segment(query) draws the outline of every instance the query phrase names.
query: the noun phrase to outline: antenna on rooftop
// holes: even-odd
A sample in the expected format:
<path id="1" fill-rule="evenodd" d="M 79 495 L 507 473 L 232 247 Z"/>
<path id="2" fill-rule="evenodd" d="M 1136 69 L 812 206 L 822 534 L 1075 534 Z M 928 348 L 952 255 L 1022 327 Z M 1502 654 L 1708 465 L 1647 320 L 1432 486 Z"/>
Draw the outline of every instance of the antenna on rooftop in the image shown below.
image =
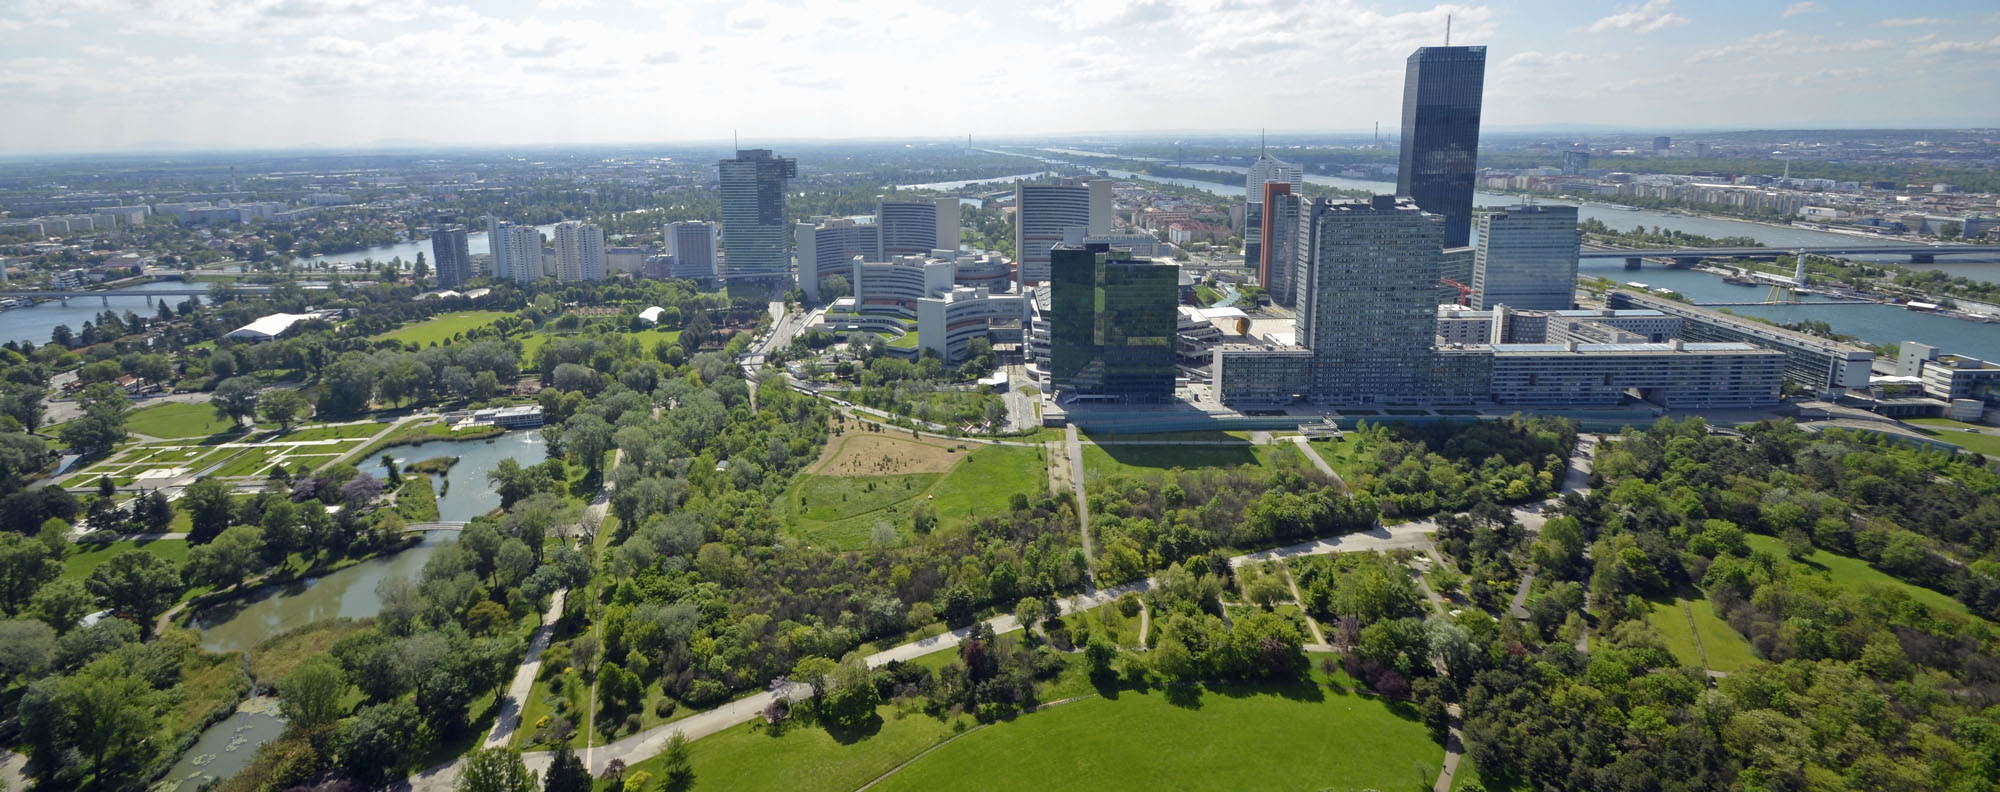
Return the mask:
<path id="1" fill-rule="evenodd" d="M 1374 124 L 1374 147 L 1380 147 L 1379 121 L 1375 121 Z"/>
<path id="2" fill-rule="evenodd" d="M 1445 39 L 1445 46 L 1450 46 L 1451 15 L 1447 14 L 1447 25 Z"/>
<path id="3" fill-rule="evenodd" d="M 1266 153 L 1265 130 L 1260 127 L 1260 158 Z"/>
<path id="4" fill-rule="evenodd" d="M 740 151 L 740 138 L 736 129 L 732 129 L 732 151 Z"/>

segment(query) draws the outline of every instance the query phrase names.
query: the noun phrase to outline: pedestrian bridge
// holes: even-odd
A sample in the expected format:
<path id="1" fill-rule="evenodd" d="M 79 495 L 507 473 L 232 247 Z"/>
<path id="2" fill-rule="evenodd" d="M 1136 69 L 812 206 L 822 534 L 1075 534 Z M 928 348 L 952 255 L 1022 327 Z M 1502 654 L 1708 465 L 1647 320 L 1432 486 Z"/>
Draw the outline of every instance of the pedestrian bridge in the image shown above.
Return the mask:
<path id="1" fill-rule="evenodd" d="M 461 531 L 467 526 L 468 522 L 458 521 L 443 521 L 439 522 L 428 522 L 408 524 L 404 531 L 411 532 L 434 532 Z"/>

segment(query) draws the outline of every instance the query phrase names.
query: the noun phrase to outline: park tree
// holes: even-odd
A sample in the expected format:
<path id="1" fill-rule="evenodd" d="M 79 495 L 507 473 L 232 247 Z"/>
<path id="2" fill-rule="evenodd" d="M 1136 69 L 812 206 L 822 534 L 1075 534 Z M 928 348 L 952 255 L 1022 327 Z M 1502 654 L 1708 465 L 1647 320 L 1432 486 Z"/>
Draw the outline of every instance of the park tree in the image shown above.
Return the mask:
<path id="1" fill-rule="evenodd" d="M 59 437 L 74 449 L 87 453 L 107 450 L 125 438 L 125 420 L 131 401 L 124 391 L 106 383 L 100 383 L 86 387 L 84 396 L 80 399 L 83 415 L 62 425 Z"/>
<path id="2" fill-rule="evenodd" d="M 11 619 L 0 622 L 0 677 L 10 680 L 30 678 L 47 668 L 55 652 L 56 632 L 47 624 L 33 619 Z"/>
<path id="3" fill-rule="evenodd" d="M 10 533 L 0 533 L 0 607 L 8 613 L 17 613 L 26 606 L 37 590 L 62 572 L 61 559 L 54 555 L 46 544 L 36 539 Z"/>
<path id="4" fill-rule="evenodd" d="M 335 754 L 341 764 L 363 782 L 378 785 L 400 777 L 403 769 L 413 757 L 420 756 L 426 748 L 424 737 L 426 733 L 416 706 L 406 698 L 362 708 L 354 717 L 342 721 L 335 740 Z"/>
<path id="5" fill-rule="evenodd" d="M 142 550 L 131 549 L 114 556 L 92 572 L 87 583 L 92 593 L 118 613 L 132 618 L 143 626 L 150 627 L 154 618 L 178 600 L 184 589 L 179 569 L 173 562 Z"/>
<path id="6" fill-rule="evenodd" d="M 535 792 L 535 779 L 524 763 L 519 751 L 506 748 L 490 748 L 473 752 L 465 761 L 455 788 L 456 792 Z"/>
<path id="7" fill-rule="evenodd" d="M 264 419 L 279 424 L 282 429 L 289 429 L 294 421 L 302 414 L 306 406 L 304 399 L 296 390 L 274 389 L 264 394 L 258 401 L 258 412 Z"/>
<path id="8" fill-rule="evenodd" d="M 202 478 L 187 487 L 180 500 L 182 508 L 188 512 L 190 517 L 189 540 L 191 544 L 200 544 L 209 541 L 221 533 L 231 522 L 234 512 L 234 500 L 230 486 L 215 478 Z"/>
<path id="9" fill-rule="evenodd" d="M 60 772 L 57 759 L 63 751 L 72 750 L 87 762 L 97 790 L 118 788 L 118 779 L 145 767 L 158 748 L 148 737 L 158 728 L 157 701 L 159 696 L 141 676 L 130 673 L 118 663 L 99 662 L 73 676 L 40 680 L 29 687 L 20 704 L 22 727 L 38 757 L 46 758 Z"/>
<path id="10" fill-rule="evenodd" d="M 26 612 L 47 624 L 60 633 L 65 633 L 78 625 L 85 616 L 97 610 L 96 599 L 83 581 L 57 579 L 41 587 L 32 597 Z"/>
<path id="11" fill-rule="evenodd" d="M 351 688 L 339 663 L 327 655 L 315 655 L 303 661 L 281 679 L 277 684 L 281 709 L 294 727 L 309 729 L 333 722 L 345 713 L 345 701 Z"/>
<path id="12" fill-rule="evenodd" d="M 14 418 L 28 433 L 33 433 L 42 425 L 46 410 L 44 402 L 46 391 L 40 384 L 27 385 L 13 384 L 0 393 L 0 415 Z"/>
<path id="13" fill-rule="evenodd" d="M 217 385 L 211 396 L 211 403 L 217 417 L 230 423 L 232 428 L 239 426 L 244 419 L 253 418 L 257 412 L 261 385 L 254 377 L 238 376 L 223 380 Z"/>
<path id="14" fill-rule="evenodd" d="M 593 780 L 587 769 L 566 740 L 554 751 L 550 767 L 544 775 L 543 792 L 590 792 L 593 788 Z"/>
<path id="15" fill-rule="evenodd" d="M 190 585 L 207 585 L 218 590 L 239 586 L 251 575 L 264 566 L 262 530 L 252 526 L 234 526 L 225 530 L 209 543 L 194 546 L 189 549 L 184 573 Z"/>

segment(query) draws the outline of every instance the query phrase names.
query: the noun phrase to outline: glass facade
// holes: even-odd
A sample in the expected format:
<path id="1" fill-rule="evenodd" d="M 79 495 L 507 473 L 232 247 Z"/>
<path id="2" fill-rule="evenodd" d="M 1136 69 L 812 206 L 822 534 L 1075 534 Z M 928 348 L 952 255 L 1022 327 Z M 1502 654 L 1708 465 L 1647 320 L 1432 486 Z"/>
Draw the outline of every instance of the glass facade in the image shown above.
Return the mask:
<path id="1" fill-rule="evenodd" d="M 1444 217 L 1444 247 L 1465 247 L 1469 240 L 1486 53 L 1484 47 L 1420 47 L 1407 60 L 1397 194 L 1411 198 L 1423 210 Z"/>
<path id="2" fill-rule="evenodd" d="M 786 181 L 797 176 L 796 159 L 775 156 L 769 149 L 738 150 L 736 159 L 720 160 L 720 196 L 724 255 L 721 270 L 723 281 L 758 280 L 792 282 L 789 225 L 785 213 Z"/>
<path id="3" fill-rule="evenodd" d="M 468 238 L 466 230 L 460 225 L 447 225 L 434 231 L 432 236 L 433 266 L 439 287 L 443 289 L 455 289 L 469 281 L 475 276 L 468 248 Z"/>
<path id="4" fill-rule="evenodd" d="M 1176 374 L 1176 340 L 1179 267 L 1110 250 L 1100 243 L 1081 246 L 1061 244 L 1051 249 L 1050 334 L 1052 383 L 1059 389 L 1131 402 L 1165 401 L 1173 396 Z"/>
<path id="5" fill-rule="evenodd" d="M 1470 286 L 1478 292 L 1476 306 L 1488 310 L 1503 304 L 1511 308 L 1537 310 L 1567 310 L 1574 303 L 1580 242 L 1576 206 L 1554 205 L 1515 206 L 1481 216 L 1480 231 Z"/>

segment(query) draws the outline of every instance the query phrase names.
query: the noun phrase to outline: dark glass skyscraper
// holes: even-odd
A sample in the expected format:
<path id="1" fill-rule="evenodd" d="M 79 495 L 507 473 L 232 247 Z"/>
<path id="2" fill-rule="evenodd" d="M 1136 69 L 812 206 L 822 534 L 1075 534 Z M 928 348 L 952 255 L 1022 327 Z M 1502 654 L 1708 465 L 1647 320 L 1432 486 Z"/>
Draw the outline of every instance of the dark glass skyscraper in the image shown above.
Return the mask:
<path id="1" fill-rule="evenodd" d="M 718 273 L 725 282 L 758 281 L 780 284 L 792 282 L 790 236 L 785 207 L 786 188 L 789 180 L 797 176 L 796 159 L 774 156 L 769 149 L 737 150 L 737 158 L 719 161 L 720 179 L 719 194 L 721 206 L 724 257 Z"/>
<path id="2" fill-rule="evenodd" d="M 1485 61 L 1485 46 L 1420 47 L 1407 59 L 1397 194 L 1411 198 L 1422 210 L 1445 217 L 1444 247 L 1465 247 L 1469 242 Z"/>
<path id="3" fill-rule="evenodd" d="M 1083 245 L 1057 244 L 1051 249 L 1050 306 L 1050 370 L 1052 384 L 1059 389 L 1131 402 L 1163 401 L 1173 396 L 1176 374 L 1179 266 L 1110 251 L 1105 243 Z"/>
<path id="4" fill-rule="evenodd" d="M 439 287 L 445 289 L 455 289 L 473 278 L 474 274 L 468 248 L 467 232 L 462 225 L 448 225 L 437 229 L 432 233 L 433 265 Z"/>

